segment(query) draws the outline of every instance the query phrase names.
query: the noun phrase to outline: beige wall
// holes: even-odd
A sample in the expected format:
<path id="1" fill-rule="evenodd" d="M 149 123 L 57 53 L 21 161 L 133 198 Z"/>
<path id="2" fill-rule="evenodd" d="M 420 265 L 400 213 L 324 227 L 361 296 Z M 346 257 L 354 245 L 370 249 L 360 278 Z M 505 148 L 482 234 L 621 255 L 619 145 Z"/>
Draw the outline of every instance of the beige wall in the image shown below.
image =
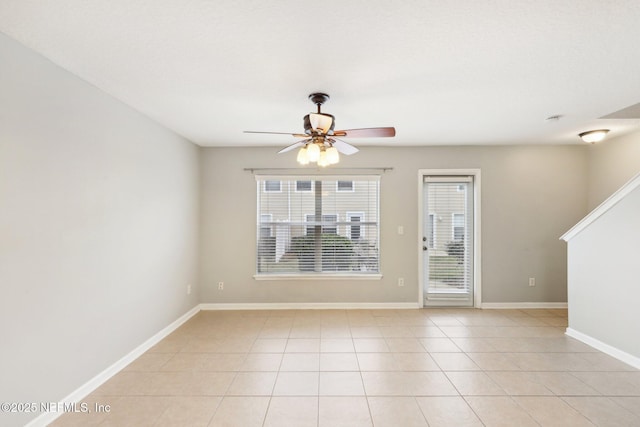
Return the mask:
<path id="1" fill-rule="evenodd" d="M 588 202 L 589 210 L 593 209 L 601 203 L 640 171 L 640 131 L 616 138 L 607 139 L 600 143 L 589 146 L 588 155 L 589 173 L 588 190 L 589 188 Z"/>
<path id="2" fill-rule="evenodd" d="M 198 304 L 197 269 L 199 196 L 198 147 L 171 132 L 29 50 L 0 34 L 0 243 L 0 402 L 58 402 L 140 345 Z M 23 425 L 40 413 L 4 414 L 0 414 L 0 426 Z M 193 284 L 193 293 L 187 296 L 186 285 Z"/>
<path id="3" fill-rule="evenodd" d="M 587 149 L 583 146 L 488 146 L 484 147 L 365 147 L 356 155 L 344 158 L 337 168 L 362 167 L 394 167 L 381 179 L 381 269 L 384 276 L 382 280 L 347 280 L 257 281 L 253 279 L 255 268 L 256 187 L 254 177 L 243 168 L 280 168 L 295 167 L 295 153 L 276 155 L 276 148 L 206 148 L 201 151 L 202 188 L 201 235 L 201 302 L 206 303 L 366 302 L 418 302 L 418 169 L 480 168 L 482 172 L 482 281 L 484 302 L 566 302 L 566 253 L 564 243 L 557 239 L 587 213 Z M 528 287 L 528 277 L 536 277 L 536 287 Z M 397 287 L 398 277 L 405 278 L 405 287 Z M 218 281 L 226 283 L 223 291 L 216 290 Z M 398 225 L 404 226 L 404 235 L 397 235 Z"/>

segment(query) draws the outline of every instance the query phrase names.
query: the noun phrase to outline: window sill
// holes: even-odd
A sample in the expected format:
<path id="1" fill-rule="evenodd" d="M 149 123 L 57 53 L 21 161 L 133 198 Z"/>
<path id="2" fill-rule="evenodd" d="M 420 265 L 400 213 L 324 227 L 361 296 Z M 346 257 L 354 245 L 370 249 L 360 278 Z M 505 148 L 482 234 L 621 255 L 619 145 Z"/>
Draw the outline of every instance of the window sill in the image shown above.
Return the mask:
<path id="1" fill-rule="evenodd" d="M 382 280 L 382 274 L 377 273 L 375 274 L 257 274 L 252 277 L 258 281 L 272 281 L 276 280 L 280 281 L 285 280 L 299 280 L 297 281 L 306 280 Z"/>

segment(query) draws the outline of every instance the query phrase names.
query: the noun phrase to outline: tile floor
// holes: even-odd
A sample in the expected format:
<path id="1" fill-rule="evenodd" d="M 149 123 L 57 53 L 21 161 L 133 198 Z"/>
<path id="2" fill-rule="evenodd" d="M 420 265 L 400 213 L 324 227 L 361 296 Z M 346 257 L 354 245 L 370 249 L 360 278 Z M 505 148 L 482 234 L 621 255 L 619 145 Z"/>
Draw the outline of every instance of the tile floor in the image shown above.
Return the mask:
<path id="1" fill-rule="evenodd" d="M 446 426 L 640 426 L 640 371 L 564 335 L 567 319 L 566 310 L 514 310 L 426 309 L 418 310 L 326 310 L 202 311 L 83 400 L 93 408 L 94 403 L 111 406 L 110 413 L 64 414 L 53 426 L 278 426 L 373 426 L 377 427 Z"/>

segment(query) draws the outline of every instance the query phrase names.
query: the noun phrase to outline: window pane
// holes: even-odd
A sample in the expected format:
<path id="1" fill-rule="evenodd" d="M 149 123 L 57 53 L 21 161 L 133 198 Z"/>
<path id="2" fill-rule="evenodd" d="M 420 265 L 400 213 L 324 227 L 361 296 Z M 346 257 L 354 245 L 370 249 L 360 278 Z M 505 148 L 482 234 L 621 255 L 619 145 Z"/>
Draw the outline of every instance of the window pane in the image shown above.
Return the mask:
<path id="1" fill-rule="evenodd" d="M 257 272 L 261 274 L 293 274 L 352 273 L 367 274 L 379 272 L 379 254 L 378 243 L 379 181 L 377 177 L 357 177 L 348 181 L 322 176 L 311 176 L 291 180 L 262 177 L 258 178 L 258 188 L 267 188 L 267 182 L 278 182 L 280 191 L 258 191 L 258 205 L 259 225 L 257 235 Z M 353 190 L 348 194 L 340 194 L 340 182 L 347 183 L 341 187 Z M 276 188 L 269 183 L 270 188 Z"/>
<path id="2" fill-rule="evenodd" d="M 340 191 L 353 191 L 353 181 L 337 181 L 337 190 Z"/>
<path id="3" fill-rule="evenodd" d="M 307 191 L 311 191 L 312 189 L 312 181 L 296 181 L 296 191 L 300 192 Z"/>
<path id="4" fill-rule="evenodd" d="M 277 192 L 281 191 L 281 182 L 279 181 L 273 180 L 269 180 L 264 182 L 264 190 L 267 192 Z"/>

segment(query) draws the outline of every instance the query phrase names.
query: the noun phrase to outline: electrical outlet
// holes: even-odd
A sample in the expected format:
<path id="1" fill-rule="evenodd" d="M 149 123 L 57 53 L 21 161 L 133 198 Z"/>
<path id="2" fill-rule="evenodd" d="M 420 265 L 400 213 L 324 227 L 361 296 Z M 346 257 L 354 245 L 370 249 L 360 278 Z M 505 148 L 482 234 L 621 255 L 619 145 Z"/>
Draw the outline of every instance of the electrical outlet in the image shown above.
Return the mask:
<path id="1" fill-rule="evenodd" d="M 536 285 L 535 280 L 535 278 L 531 277 L 530 279 L 529 277 L 529 285 L 530 287 L 534 287 Z"/>
<path id="2" fill-rule="evenodd" d="M 218 282 L 218 290 L 224 290 L 224 282 Z"/>
<path id="3" fill-rule="evenodd" d="M 190 295 L 192 291 L 192 288 L 190 284 L 188 284 L 187 287 L 187 295 Z"/>
<path id="4" fill-rule="evenodd" d="M 404 278 L 398 278 L 398 285 L 399 287 L 403 287 L 404 285 Z"/>

